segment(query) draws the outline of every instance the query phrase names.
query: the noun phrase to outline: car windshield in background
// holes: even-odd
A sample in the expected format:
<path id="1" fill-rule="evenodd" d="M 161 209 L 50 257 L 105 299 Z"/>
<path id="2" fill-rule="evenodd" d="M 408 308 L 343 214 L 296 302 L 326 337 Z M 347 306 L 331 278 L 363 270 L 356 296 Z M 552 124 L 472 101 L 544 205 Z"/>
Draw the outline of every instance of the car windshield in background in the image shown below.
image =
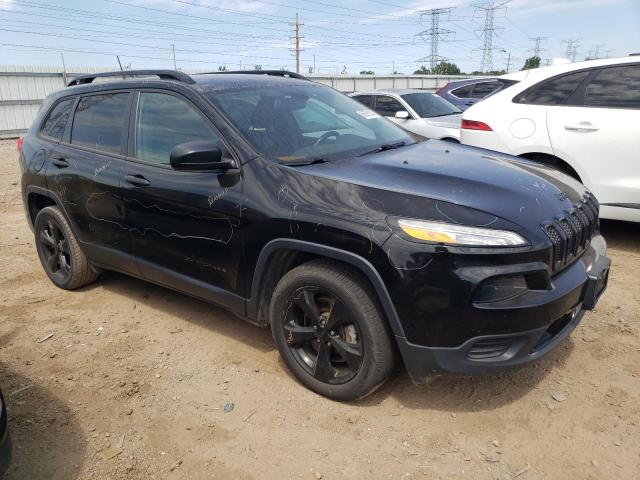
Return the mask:
<path id="1" fill-rule="evenodd" d="M 438 95 L 425 92 L 417 92 L 408 94 L 401 95 L 402 99 L 407 102 L 416 113 L 422 118 L 427 118 L 458 114 L 462 111 L 449 102 Z"/>
<path id="2" fill-rule="evenodd" d="M 302 85 L 289 86 L 285 89 L 280 86 L 264 86 L 205 92 L 211 101 L 216 104 L 254 148 L 261 154 L 284 162 L 298 163 L 358 155 L 391 144 L 414 143 L 404 131 L 358 102 L 332 89 L 307 82 Z"/>

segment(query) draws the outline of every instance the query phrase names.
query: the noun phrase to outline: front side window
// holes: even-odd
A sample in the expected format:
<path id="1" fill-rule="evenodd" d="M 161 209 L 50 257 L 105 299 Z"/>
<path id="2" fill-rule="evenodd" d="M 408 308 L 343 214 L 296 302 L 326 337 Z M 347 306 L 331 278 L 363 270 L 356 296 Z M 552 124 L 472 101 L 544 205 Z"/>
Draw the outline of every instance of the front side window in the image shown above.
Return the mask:
<path id="1" fill-rule="evenodd" d="M 401 95 L 404 101 L 408 103 L 415 112 L 422 118 L 428 118 L 444 116 L 457 114 L 462 112 L 459 109 L 438 95 L 426 92 L 417 92 L 408 94 Z"/>
<path id="2" fill-rule="evenodd" d="M 61 140 L 67 125 L 75 99 L 68 99 L 60 102 L 52 109 L 44 123 L 41 130 L 42 135 L 58 140 Z"/>
<path id="3" fill-rule="evenodd" d="M 591 107 L 598 107 L 640 109 L 640 65 L 629 65 L 606 68 L 602 69 L 589 83 L 586 88 L 585 95 L 585 105 Z"/>
<path id="4" fill-rule="evenodd" d="M 514 102 L 517 103 L 552 106 L 565 104 L 569 98 L 591 72 L 591 70 L 586 70 L 556 77 L 542 82 L 528 89 L 514 98 Z"/>
<path id="5" fill-rule="evenodd" d="M 142 92 L 139 99 L 136 126 L 135 157 L 143 161 L 166 165 L 170 164 L 170 152 L 175 146 L 185 143 L 200 140 L 219 142 L 218 136 L 207 119 L 185 100 L 172 95 L 153 92 Z"/>
<path id="6" fill-rule="evenodd" d="M 128 119 L 130 93 L 108 93 L 83 97 L 78 104 L 74 117 L 71 136 L 71 144 L 82 146 L 98 150 L 106 153 L 117 154 L 121 153 L 121 148 Z"/>
<path id="7" fill-rule="evenodd" d="M 259 154 L 278 160 L 282 163 L 303 161 L 320 158 L 327 160 L 340 157 L 362 154 L 375 149 L 381 145 L 402 142 L 413 143 L 410 137 L 401 129 L 355 100 L 330 88 L 310 82 L 283 85 L 267 80 L 264 84 L 237 86 L 232 89 L 215 87 L 205 91 L 206 95 Z"/>
<path id="8" fill-rule="evenodd" d="M 406 108 L 402 106 L 400 102 L 394 98 L 389 96 L 379 95 L 376 98 L 376 104 L 375 109 L 376 113 L 386 117 L 395 117 L 396 112 L 406 110 Z"/>

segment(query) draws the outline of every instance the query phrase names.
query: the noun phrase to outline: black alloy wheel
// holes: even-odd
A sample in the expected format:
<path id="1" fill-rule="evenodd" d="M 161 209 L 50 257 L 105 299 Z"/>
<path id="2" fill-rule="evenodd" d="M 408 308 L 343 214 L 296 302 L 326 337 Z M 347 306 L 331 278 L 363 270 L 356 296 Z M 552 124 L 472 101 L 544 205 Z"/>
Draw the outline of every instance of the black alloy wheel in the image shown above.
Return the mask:
<path id="1" fill-rule="evenodd" d="M 55 279 L 55 283 L 66 283 L 70 280 L 72 272 L 71 271 L 72 266 L 71 253 L 69 243 L 60 225 L 51 216 L 48 221 L 42 224 L 37 234 L 38 249 L 48 274 Z"/>
<path id="2" fill-rule="evenodd" d="M 289 305 L 283 327 L 286 341 L 294 357 L 305 370 L 320 382 L 332 384 L 343 384 L 354 378 L 362 366 L 364 349 L 361 334 L 354 315 L 342 301 L 333 294 L 317 287 L 308 286 L 297 289 L 289 300 Z"/>

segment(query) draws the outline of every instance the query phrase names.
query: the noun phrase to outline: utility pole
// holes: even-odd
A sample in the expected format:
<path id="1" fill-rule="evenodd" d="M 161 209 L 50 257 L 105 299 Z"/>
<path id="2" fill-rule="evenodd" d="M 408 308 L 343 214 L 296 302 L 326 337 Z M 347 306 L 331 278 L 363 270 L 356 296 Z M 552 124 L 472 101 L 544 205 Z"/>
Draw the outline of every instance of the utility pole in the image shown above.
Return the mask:
<path id="1" fill-rule="evenodd" d="M 313 58 L 313 74 L 315 75 L 317 73 L 316 70 L 316 56 L 314 53 Z"/>
<path id="2" fill-rule="evenodd" d="M 453 7 L 449 7 L 447 8 L 437 8 L 426 10 L 422 10 L 417 12 L 420 16 L 421 23 L 424 16 L 431 16 L 431 28 L 418 33 L 417 35 L 423 39 L 428 38 L 430 39 L 430 55 L 417 60 L 419 62 L 429 59 L 429 63 L 432 74 L 437 65 L 442 61 L 448 60 L 438 55 L 439 40 L 446 41 L 450 35 L 455 33 L 450 30 L 439 28 L 440 18 L 443 15 L 449 15 Z"/>
<path id="3" fill-rule="evenodd" d="M 172 48 L 173 56 L 174 70 L 177 70 L 176 58 L 175 53 L 175 45 L 173 44 L 171 44 Z"/>
<path id="4" fill-rule="evenodd" d="M 533 42 L 534 42 L 534 48 L 532 49 L 533 55 L 533 56 L 538 57 L 540 58 L 540 54 L 541 52 L 547 50 L 541 46 L 542 42 L 547 39 L 549 38 L 547 37 L 542 36 L 538 36 L 528 39 Z"/>
<path id="5" fill-rule="evenodd" d="M 121 72 L 123 72 L 123 69 L 119 56 L 120 55 L 116 55 L 117 59 Z M 123 73 L 122 78 L 125 79 L 125 77 L 124 73 Z"/>
<path id="6" fill-rule="evenodd" d="M 499 2 L 492 0 L 483 4 L 477 5 L 471 5 L 476 9 L 475 12 L 484 12 L 484 24 L 483 28 L 479 29 L 483 35 L 483 40 L 481 68 L 481 72 L 493 71 L 493 38 L 497 31 L 502 29 L 502 28 L 494 26 L 494 19 L 496 11 L 504 9 L 506 11 L 505 3 L 506 5 L 511 0 L 501 1 Z"/>
<path id="7" fill-rule="evenodd" d="M 300 42 L 301 38 L 300 31 L 300 27 L 305 24 L 299 22 L 299 15 L 300 14 L 296 13 L 296 19 L 293 25 L 295 29 L 294 31 L 295 33 L 294 37 L 290 37 L 294 40 L 295 47 L 294 49 L 296 61 L 296 73 L 300 73 L 300 53 L 302 50 L 300 47 Z"/>
<path id="8" fill-rule="evenodd" d="M 65 86 L 67 83 L 67 74 L 65 61 L 63 52 L 60 52 L 62 61 L 63 69 L 63 79 Z"/>
<path id="9" fill-rule="evenodd" d="M 570 38 L 562 41 L 567 44 L 566 53 L 566 58 L 571 60 L 574 63 L 577 55 L 577 49 L 579 46 L 580 38 Z"/>

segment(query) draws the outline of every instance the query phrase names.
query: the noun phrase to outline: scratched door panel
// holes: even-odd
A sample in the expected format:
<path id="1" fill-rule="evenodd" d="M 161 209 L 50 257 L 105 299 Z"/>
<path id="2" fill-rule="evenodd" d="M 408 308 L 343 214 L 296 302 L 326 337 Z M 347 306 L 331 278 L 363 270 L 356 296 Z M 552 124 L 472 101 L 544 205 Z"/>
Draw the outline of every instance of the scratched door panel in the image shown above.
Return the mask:
<path id="1" fill-rule="evenodd" d="M 242 204 L 240 174 L 236 173 L 219 174 L 208 172 L 189 172 L 132 162 L 126 169 L 125 175 L 133 173 L 145 178 L 150 184 L 144 186 L 124 185 L 124 197 L 135 257 L 141 260 L 140 269 L 147 278 L 162 283 L 167 274 L 158 270 L 168 270 L 237 294 L 237 271 L 242 249 L 242 240 L 239 234 Z"/>
<path id="2" fill-rule="evenodd" d="M 47 173 L 49 188 L 58 195 L 77 232 L 80 241 L 97 246 L 116 249 L 125 253 L 130 253 L 131 249 L 123 201 L 120 192 L 120 184 L 124 160 L 113 156 L 92 152 L 67 145 L 59 144 L 51 158 L 61 158 L 69 164 L 67 167 L 61 168 L 48 162 Z"/>

